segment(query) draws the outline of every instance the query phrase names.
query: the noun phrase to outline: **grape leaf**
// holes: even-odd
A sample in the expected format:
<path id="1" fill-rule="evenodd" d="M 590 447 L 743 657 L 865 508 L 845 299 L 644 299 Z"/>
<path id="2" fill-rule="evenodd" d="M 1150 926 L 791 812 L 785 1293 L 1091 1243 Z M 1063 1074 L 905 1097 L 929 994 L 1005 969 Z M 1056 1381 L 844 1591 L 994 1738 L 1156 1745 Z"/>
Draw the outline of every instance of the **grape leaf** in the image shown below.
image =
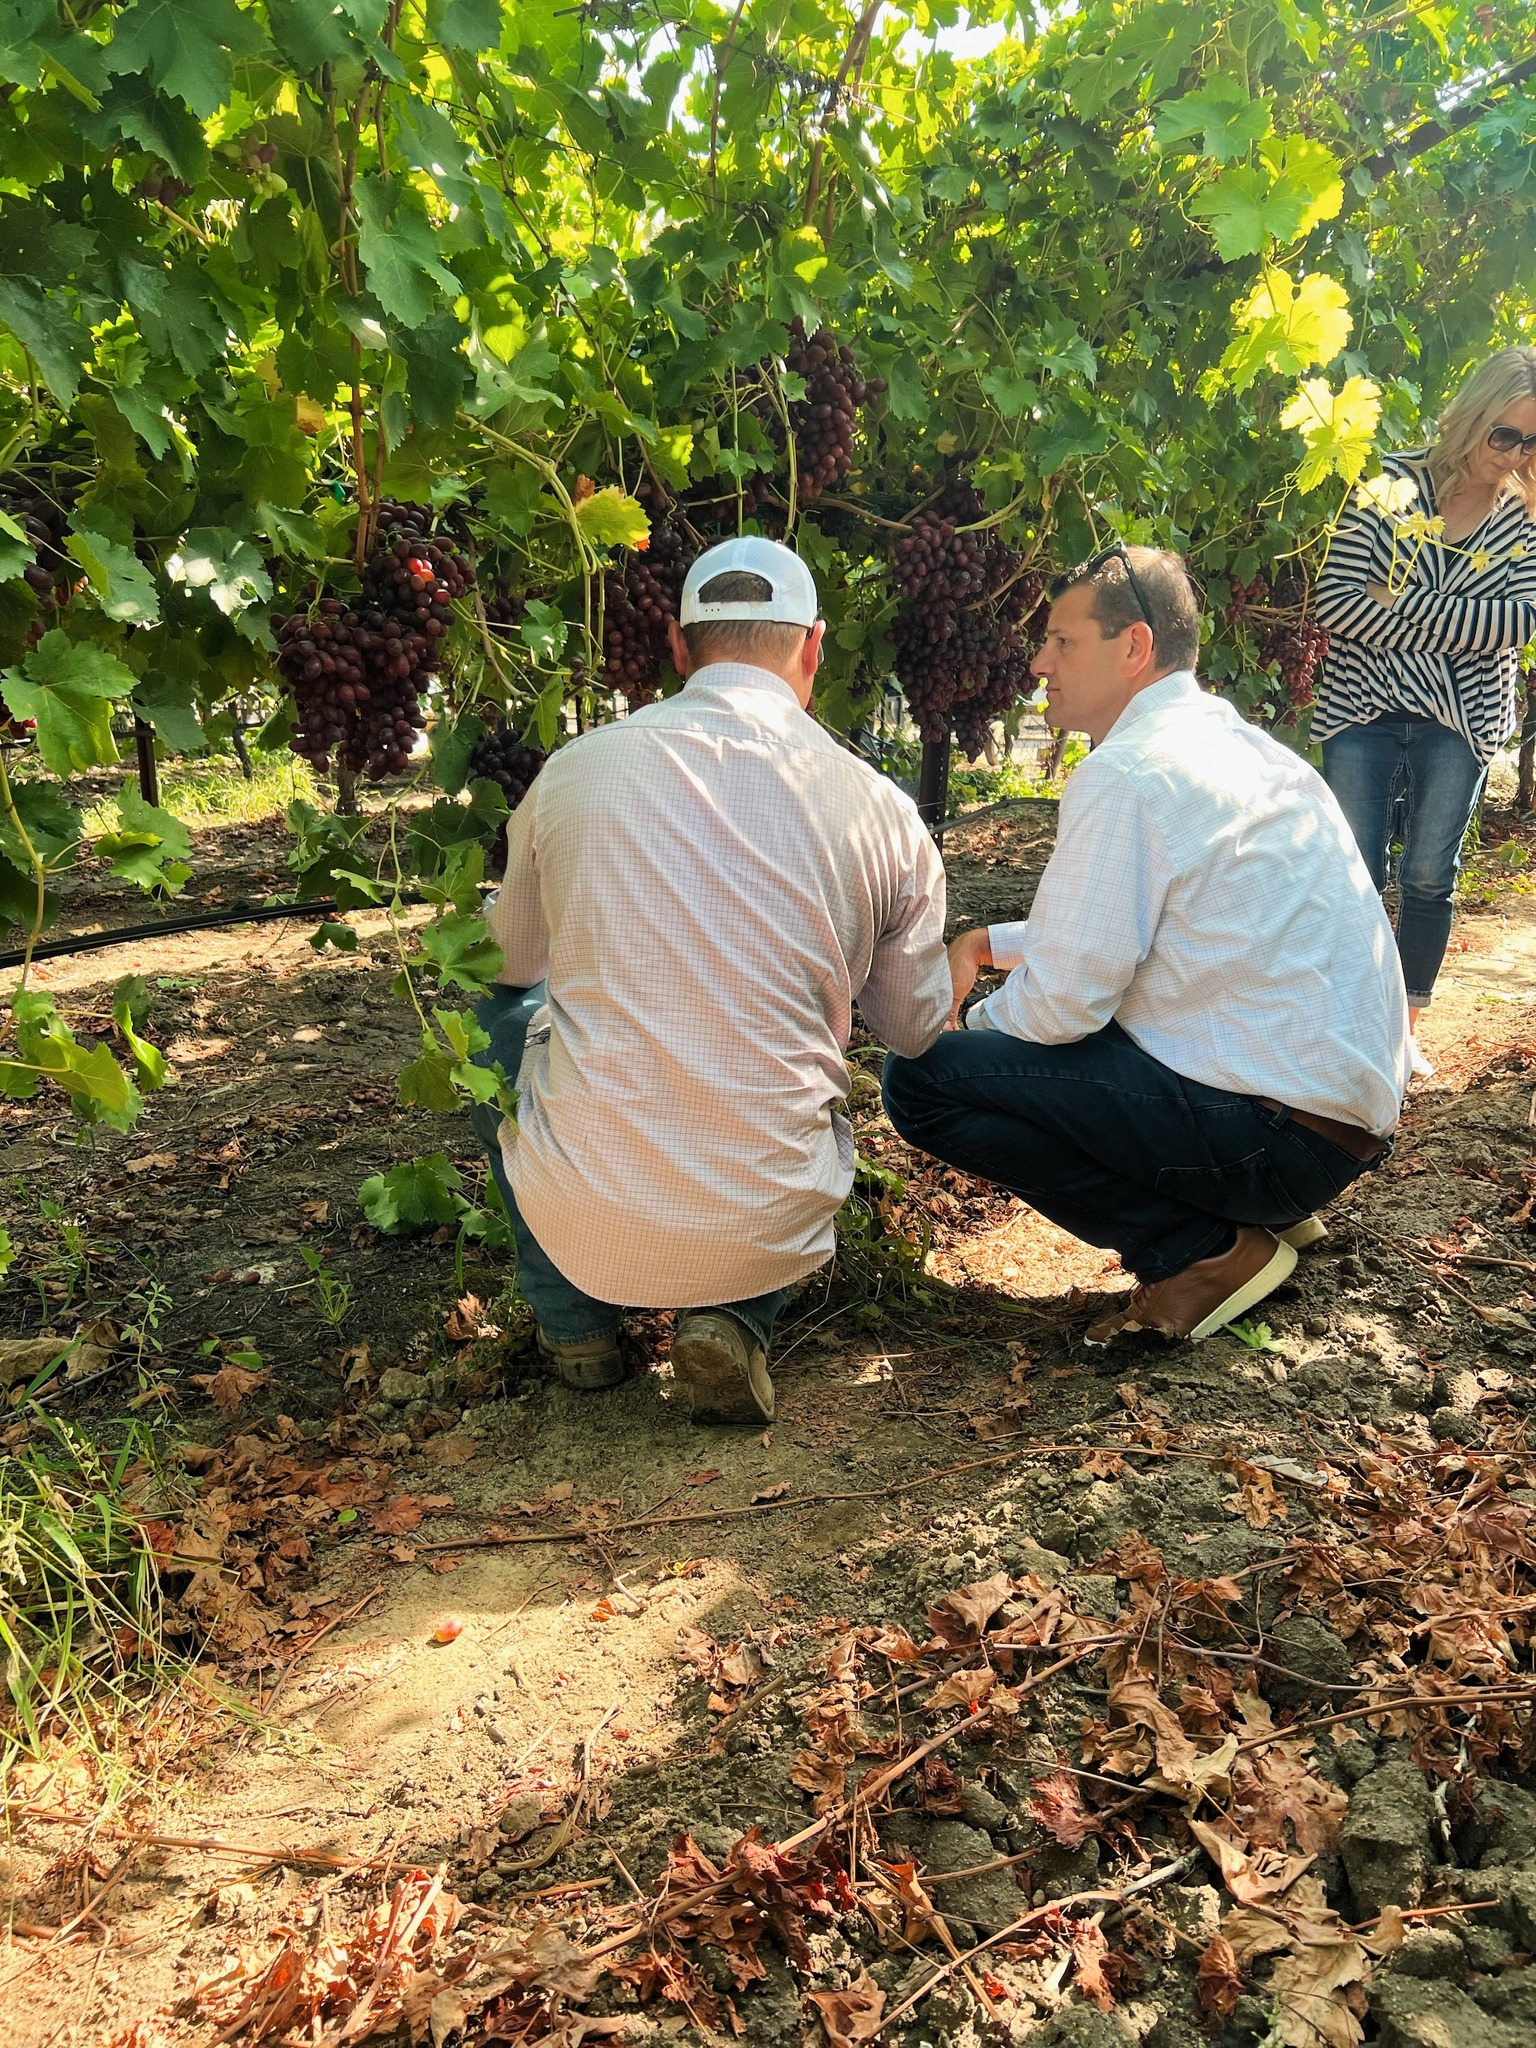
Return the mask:
<path id="1" fill-rule="evenodd" d="M 457 1212 L 455 1193 L 462 1185 L 462 1177 L 443 1153 L 412 1158 L 366 1180 L 358 1190 L 359 1200 L 367 1220 L 384 1233 L 399 1234 L 428 1226 L 454 1222 Z"/>
<path id="2" fill-rule="evenodd" d="M 33 356 L 52 395 L 66 411 L 72 406 L 79 391 L 81 369 L 92 353 L 93 343 L 83 325 L 74 317 L 61 294 L 46 296 L 24 278 L 0 279 L 0 319 Z"/>
<path id="3" fill-rule="evenodd" d="M 231 54 L 248 57 L 260 54 L 266 43 L 255 17 L 241 10 L 234 0 L 137 0 L 116 19 L 107 59 L 113 73 L 145 73 L 156 87 L 185 101 L 195 115 L 207 120 L 227 101 L 233 80 Z"/>
<path id="4" fill-rule="evenodd" d="M 1189 212 L 1208 223 L 1224 262 L 1259 253 L 1270 242 L 1289 244 L 1319 222 L 1338 213 L 1342 204 L 1342 185 L 1337 160 L 1326 147 L 1307 138 L 1292 137 L 1280 148 L 1265 150 L 1265 163 L 1228 168 L 1189 201 Z"/>
<path id="5" fill-rule="evenodd" d="M 575 507 L 576 521 L 589 541 L 596 547 L 620 545 L 633 549 L 641 548 L 649 541 L 650 520 L 641 505 L 616 485 L 595 492 Z"/>
<path id="6" fill-rule="evenodd" d="M 1280 415 L 1281 425 L 1299 431 L 1308 449 L 1296 475 L 1297 488 L 1305 493 L 1335 473 L 1351 484 L 1358 477 L 1371 448 L 1381 413 L 1380 388 L 1370 380 L 1353 374 L 1335 394 L 1323 377 L 1307 380 Z"/>
<path id="7" fill-rule="evenodd" d="M 188 532 L 166 564 L 170 579 L 193 589 L 205 589 L 217 608 L 228 617 L 237 618 L 252 606 L 271 600 L 272 582 L 255 547 L 227 527 L 198 527 Z"/>
<path id="8" fill-rule="evenodd" d="M 1298 288 L 1284 270 L 1273 268 L 1266 270 L 1234 315 L 1241 332 L 1222 356 L 1221 367 L 1230 373 L 1234 390 L 1243 391 L 1265 367 L 1289 376 L 1331 361 L 1347 344 L 1352 326 L 1348 294 L 1338 281 L 1322 272 L 1309 273 Z"/>
<path id="9" fill-rule="evenodd" d="M 403 183 L 369 174 L 359 181 L 356 198 L 359 226 L 359 250 L 367 272 L 367 283 L 386 315 L 407 328 L 419 327 L 435 309 L 438 300 L 434 285 L 452 296 L 461 290 L 457 278 L 437 260 L 435 232 L 418 199 Z"/>
<path id="10" fill-rule="evenodd" d="M 1223 163 L 1245 155 L 1252 144 L 1269 133 L 1271 124 L 1270 102 L 1252 98 L 1245 87 L 1235 79 L 1214 78 L 1208 81 L 1199 91 L 1163 105 L 1158 111 L 1153 132 L 1158 148 L 1166 151 L 1195 133 L 1202 135 L 1202 154 Z"/>
<path id="11" fill-rule="evenodd" d="M 36 720 L 38 749 L 46 765 L 60 777 L 119 759 L 111 729 L 112 699 L 128 696 L 134 685 L 133 673 L 105 650 L 89 644 L 72 642 L 64 631 L 56 627 L 44 635 L 22 665 L 5 670 L 3 680 L 4 697 L 13 717 Z"/>
<path id="12" fill-rule="evenodd" d="M 438 0 L 429 11 L 433 34 L 446 48 L 463 50 L 473 54 L 497 48 L 501 37 L 501 16 L 499 0 Z"/>
<path id="13" fill-rule="evenodd" d="M 131 784 L 125 784 L 117 799 L 123 829 L 116 834 L 102 834 L 94 850 L 111 862 L 113 873 L 152 894 L 178 895 L 193 872 L 187 860 L 192 847 L 187 827 L 170 813 L 147 802 Z"/>
<path id="14" fill-rule="evenodd" d="M 132 549 L 84 528 L 78 528 L 67 537 L 66 548 L 86 572 L 105 617 L 127 624 L 147 625 L 157 623 L 160 616 L 159 598 L 151 575 Z"/>
<path id="15" fill-rule="evenodd" d="M 481 918 L 456 911 L 424 927 L 420 934 L 421 948 L 445 985 L 455 985 L 476 996 L 487 992 L 494 983 L 504 964 L 504 955 Z"/>

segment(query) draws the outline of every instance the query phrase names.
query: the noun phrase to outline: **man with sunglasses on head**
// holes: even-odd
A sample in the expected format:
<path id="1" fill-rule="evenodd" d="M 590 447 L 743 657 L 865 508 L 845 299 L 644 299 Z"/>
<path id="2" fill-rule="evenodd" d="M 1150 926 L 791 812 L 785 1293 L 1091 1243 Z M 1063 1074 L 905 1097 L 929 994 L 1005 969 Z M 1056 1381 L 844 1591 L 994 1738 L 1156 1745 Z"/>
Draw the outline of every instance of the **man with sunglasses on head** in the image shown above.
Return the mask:
<path id="1" fill-rule="evenodd" d="M 1388 1152 L 1410 1066 L 1404 982 L 1386 917 L 1337 802 L 1307 763 L 1197 684 L 1198 604 L 1181 559 L 1158 549 L 1115 546 L 1060 580 L 1034 672 L 1045 681 L 1048 722 L 1095 743 L 1063 791 L 1057 842 L 1027 920 L 964 933 L 949 947 L 956 1021 L 982 967 L 1007 969 L 1007 980 L 917 1059 L 887 1056 L 884 1097 L 894 1126 L 910 1142 L 964 1170 L 1001 1184 L 1082 1240 L 1117 1251 L 1138 1282 L 1125 1305 L 1090 1328 L 1091 1342 L 1142 1327 L 1197 1341 L 1244 1314 L 1288 1276 L 1300 1245 L 1325 1234 L 1314 1212 Z"/>

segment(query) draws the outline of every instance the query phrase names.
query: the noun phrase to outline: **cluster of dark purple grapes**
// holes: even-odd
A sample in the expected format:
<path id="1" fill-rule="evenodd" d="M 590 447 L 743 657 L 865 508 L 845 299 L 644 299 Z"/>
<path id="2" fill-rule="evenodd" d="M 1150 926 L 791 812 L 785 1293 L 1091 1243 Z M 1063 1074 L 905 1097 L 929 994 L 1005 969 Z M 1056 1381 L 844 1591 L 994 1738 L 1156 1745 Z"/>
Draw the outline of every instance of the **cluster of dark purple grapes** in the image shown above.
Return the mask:
<path id="1" fill-rule="evenodd" d="M 139 195 L 150 201 L 173 207 L 193 192 L 193 186 L 167 171 L 150 174 L 141 180 L 138 187 Z"/>
<path id="2" fill-rule="evenodd" d="M 1278 626 L 1266 634 L 1260 645 L 1260 658 L 1265 663 L 1276 663 L 1291 706 L 1298 711 L 1313 702 L 1317 667 L 1327 653 L 1329 638 L 1328 629 L 1313 618 L 1304 618 L 1298 624 Z"/>
<path id="3" fill-rule="evenodd" d="M 319 594 L 315 584 L 306 589 L 306 609 L 272 621 L 279 640 L 278 667 L 295 698 L 300 724 L 289 742 L 293 752 L 324 770 L 334 748 L 341 765 L 376 780 L 403 771 L 425 719 L 419 700 L 440 664 L 453 601 L 474 585 L 474 572 L 469 557 L 428 536 L 432 515 L 427 507 L 385 499 L 380 505 L 373 545 L 362 574 L 362 592 L 357 602 Z"/>
<path id="4" fill-rule="evenodd" d="M 511 727 L 505 725 L 484 734 L 476 743 L 470 756 L 469 773 L 471 779 L 489 779 L 501 789 L 509 808 L 515 810 L 548 758 L 544 752 L 524 744 Z"/>
<path id="5" fill-rule="evenodd" d="M 1028 629 L 1043 597 L 1040 577 L 1022 571 L 1022 558 L 1002 542 L 995 530 L 967 531 L 986 515 L 984 500 L 971 486 L 959 480 L 917 514 L 895 552 L 894 573 L 903 602 L 891 628 L 896 672 L 923 741 L 936 743 L 952 728 L 969 756 L 984 752 L 993 719 L 1005 715 L 1027 685 L 1033 648 Z"/>
<path id="6" fill-rule="evenodd" d="M 1250 583 L 1245 584 L 1235 578 L 1231 580 L 1229 600 L 1222 613 L 1223 623 L 1230 628 L 1236 626 L 1243 616 L 1246 607 L 1267 605 L 1270 599 L 1270 584 L 1263 572 L 1259 570 Z"/>
<path id="7" fill-rule="evenodd" d="M 667 624 L 678 617 L 683 584 L 695 552 L 684 534 L 663 515 L 658 517 L 653 509 L 649 546 L 642 552 L 627 553 L 622 565 L 610 569 L 606 578 L 604 606 L 604 665 L 600 680 L 605 688 L 619 690 L 634 704 L 649 701 L 657 691 L 667 654 Z"/>
<path id="8" fill-rule="evenodd" d="M 815 502 L 825 490 L 840 483 L 851 467 L 858 410 L 887 390 L 886 380 L 861 378 L 851 349 L 824 327 L 807 337 L 803 320 L 796 315 L 790 326 L 791 342 L 784 361 L 788 370 L 805 380 L 805 397 L 791 401 L 787 408 L 790 430 L 795 438 L 798 497 L 804 503 Z M 765 415 L 772 429 L 777 421 L 777 408 Z M 783 430 L 780 424 L 775 438 L 782 442 Z"/>
<path id="9" fill-rule="evenodd" d="M 525 615 L 526 607 L 523 598 L 515 593 L 506 579 L 500 577 L 482 599 L 487 624 L 494 627 L 509 629 L 518 625 Z"/>
<path id="10" fill-rule="evenodd" d="M 68 603 L 73 588 L 74 566 L 62 547 L 65 513 L 37 491 L 25 486 L 14 486 L 6 491 L 3 501 L 4 509 L 21 525 L 34 551 L 34 560 L 23 569 L 22 576 L 35 597 L 42 617 L 34 625 L 40 633 L 51 621 L 50 614 Z"/>

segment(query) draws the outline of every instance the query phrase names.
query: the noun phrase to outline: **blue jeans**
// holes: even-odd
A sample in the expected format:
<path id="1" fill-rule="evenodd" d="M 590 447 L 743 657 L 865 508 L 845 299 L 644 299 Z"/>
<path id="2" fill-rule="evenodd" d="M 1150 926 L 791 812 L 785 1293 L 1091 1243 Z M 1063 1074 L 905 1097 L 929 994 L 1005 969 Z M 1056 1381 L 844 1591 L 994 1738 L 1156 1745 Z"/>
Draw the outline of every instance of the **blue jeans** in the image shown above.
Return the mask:
<path id="1" fill-rule="evenodd" d="M 1254 1099 L 1186 1079 L 1142 1051 L 1115 1023 L 1070 1045 L 1038 1045 L 995 1031 L 948 1031 L 916 1060 L 886 1055 L 883 1092 L 890 1120 L 905 1140 L 955 1167 L 1002 1185 L 1081 1240 L 1118 1251 L 1125 1266 L 1150 1285 L 1231 1247 L 1234 1223 L 1285 1229 L 1335 1197 L 1365 1169 L 1350 1153 L 1291 1121 L 1289 1109 L 1266 1110 Z"/>
<path id="2" fill-rule="evenodd" d="M 1375 887 L 1385 887 L 1397 801 L 1407 804 L 1398 878 L 1400 897 L 1396 936 L 1410 1008 L 1418 1009 L 1429 1003 L 1450 935 L 1462 845 L 1487 773 L 1463 737 L 1432 719 L 1402 712 L 1348 728 L 1322 742 L 1323 773 L 1351 828 Z"/>
<path id="3" fill-rule="evenodd" d="M 516 1243 L 519 1287 L 545 1337 L 557 1342 L 577 1343 L 617 1332 L 620 1322 L 619 1306 L 597 1300 L 573 1285 L 546 1254 L 521 1216 L 505 1170 L 497 1133 L 503 1115 L 495 1104 L 471 1105 L 471 1125 L 486 1149 L 490 1168 L 507 1210 Z M 531 1019 L 547 997 L 546 984 L 540 983 L 526 989 L 498 986 L 480 1001 L 475 1015 L 492 1042 L 475 1063 L 487 1066 L 499 1061 L 509 1080 L 515 1081 Z M 796 1289 L 789 1287 L 747 1301 L 722 1304 L 767 1350 L 777 1315 Z"/>

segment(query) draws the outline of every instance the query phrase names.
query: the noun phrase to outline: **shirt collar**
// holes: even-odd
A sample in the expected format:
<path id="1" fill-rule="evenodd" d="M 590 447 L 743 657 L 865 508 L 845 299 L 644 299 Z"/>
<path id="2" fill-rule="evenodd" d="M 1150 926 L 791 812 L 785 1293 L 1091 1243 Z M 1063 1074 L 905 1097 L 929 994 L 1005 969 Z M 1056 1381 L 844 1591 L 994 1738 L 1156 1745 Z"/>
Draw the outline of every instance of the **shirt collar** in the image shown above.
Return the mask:
<path id="1" fill-rule="evenodd" d="M 1135 694 L 1112 726 L 1106 740 L 1118 734 L 1143 717 L 1183 699 L 1202 695 L 1194 670 L 1181 669 L 1173 671 Z"/>
<path id="2" fill-rule="evenodd" d="M 754 688 L 782 698 L 800 710 L 799 700 L 787 682 L 772 672 L 752 664 L 722 661 L 704 665 L 693 673 L 685 682 L 685 693 L 716 692 L 739 688 Z"/>

